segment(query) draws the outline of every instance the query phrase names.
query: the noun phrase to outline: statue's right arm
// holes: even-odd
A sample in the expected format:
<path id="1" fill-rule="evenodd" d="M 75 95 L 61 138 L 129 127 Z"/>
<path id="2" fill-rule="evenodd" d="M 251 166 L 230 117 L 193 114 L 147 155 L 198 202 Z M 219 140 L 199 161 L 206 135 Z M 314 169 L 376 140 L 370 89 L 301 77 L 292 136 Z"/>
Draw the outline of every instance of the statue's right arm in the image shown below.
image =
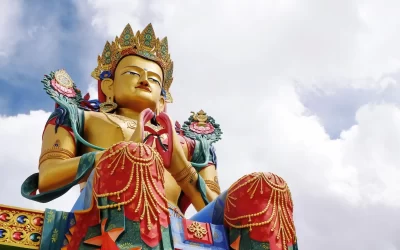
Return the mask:
<path id="1" fill-rule="evenodd" d="M 57 128 L 57 133 L 55 129 L 55 125 L 51 124 L 47 124 L 43 134 L 42 147 L 39 162 L 39 192 L 44 192 L 53 190 L 61 187 L 73 181 L 76 175 L 79 166 L 80 156 L 77 156 L 77 150 L 74 136 L 72 132 L 67 130 L 69 128 L 61 126 Z M 96 156 L 96 163 L 102 155 L 100 151 Z M 86 181 L 86 177 L 83 181 L 82 182 Z"/>

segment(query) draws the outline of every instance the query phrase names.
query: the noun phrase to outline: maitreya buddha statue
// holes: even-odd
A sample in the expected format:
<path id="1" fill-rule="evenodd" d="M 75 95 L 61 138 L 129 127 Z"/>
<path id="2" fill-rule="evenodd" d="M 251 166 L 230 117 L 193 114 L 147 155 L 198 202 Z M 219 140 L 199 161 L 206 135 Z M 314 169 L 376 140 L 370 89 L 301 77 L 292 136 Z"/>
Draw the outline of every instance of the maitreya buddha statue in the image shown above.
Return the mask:
<path id="1" fill-rule="evenodd" d="M 135 34 L 128 23 L 120 36 L 111 43 L 107 42 L 92 76 L 98 80 L 98 100 L 89 100 L 89 95 L 83 96 L 65 70 L 59 70 L 44 77 L 43 83 L 47 92 L 56 103 L 56 107 L 45 125 L 38 173 L 31 176 L 23 183 L 21 191 L 24 197 L 39 202 L 48 202 L 62 195 L 75 185 L 81 185 L 81 193 L 72 210 L 68 212 L 49 209 L 45 210 L 40 249 L 203 249 L 267 249 L 276 250 L 298 249 L 293 218 L 293 204 L 288 186 L 282 178 L 272 173 L 253 173 L 242 177 L 226 191 L 221 192 L 217 175 L 217 159 L 213 144 L 222 138 L 221 128 L 212 117 L 203 111 L 193 113 L 184 124 L 173 123 L 166 112 L 166 105 L 173 101 L 170 89 L 173 78 L 173 65 L 168 50 L 167 38 L 157 39 L 151 23 L 142 31 Z M 192 204 L 198 212 L 191 218 L 184 218 L 185 211 Z"/>

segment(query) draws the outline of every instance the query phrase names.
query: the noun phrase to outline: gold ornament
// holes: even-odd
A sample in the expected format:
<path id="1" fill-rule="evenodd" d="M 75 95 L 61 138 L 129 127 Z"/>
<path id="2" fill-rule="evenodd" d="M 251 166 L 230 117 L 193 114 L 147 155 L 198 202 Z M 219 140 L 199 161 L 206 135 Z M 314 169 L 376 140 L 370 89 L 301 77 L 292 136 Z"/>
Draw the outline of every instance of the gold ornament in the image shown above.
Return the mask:
<path id="1" fill-rule="evenodd" d="M 163 86 L 166 92 L 166 101 L 172 103 L 173 99 L 169 91 L 173 78 L 172 76 L 173 72 L 173 63 L 170 58 L 170 54 L 168 52 L 168 42 L 166 37 L 162 39 L 157 38 L 151 24 L 147 25 L 145 29 L 142 32 L 138 31 L 135 35 L 129 23 L 123 31 L 120 37 L 116 37 L 112 43 L 106 42 L 102 55 L 98 57 L 98 65 L 92 73 L 92 77 L 98 80 L 100 79 L 100 75 L 104 72 L 108 72 L 113 74 L 118 63 L 123 57 L 130 55 L 136 55 L 155 62 L 162 68 L 164 77 Z"/>
<path id="2" fill-rule="evenodd" d="M 62 148 L 59 140 L 56 140 L 56 141 L 52 147 L 44 151 L 41 155 L 39 161 L 39 166 L 45 161 L 49 159 L 59 159 L 63 160 L 68 159 L 75 157 L 75 154 L 72 152 L 66 149 Z"/>
<path id="3" fill-rule="evenodd" d="M 196 238 L 201 239 L 205 236 L 207 235 L 207 231 L 204 227 L 203 228 L 199 222 L 195 221 L 188 227 L 188 231 L 192 233 Z"/>
<path id="4" fill-rule="evenodd" d="M 132 130 L 136 129 L 137 123 L 135 120 L 131 119 L 128 118 L 120 115 L 115 114 L 111 114 L 111 116 L 116 118 L 117 119 L 121 121 L 125 124 L 128 129 L 134 129 Z"/>
<path id="5" fill-rule="evenodd" d="M 0 237 L 0 247 L 1 249 L 9 247 L 11 249 L 39 249 L 39 248 L 44 220 L 44 216 L 43 212 L 39 211 L 25 209 L 9 206 L 0 205 L 0 215 L 3 217 L 0 221 L 0 229 L 2 229 L 2 237 Z"/>
<path id="6" fill-rule="evenodd" d="M 74 86 L 74 82 L 65 70 L 58 70 L 57 72 L 56 70 L 54 77 L 55 75 L 55 80 L 62 86 L 66 88 L 72 88 Z"/>
<path id="7" fill-rule="evenodd" d="M 220 187 L 218 183 L 212 180 L 205 180 L 206 185 L 210 188 L 209 189 L 219 195 L 221 192 Z"/>
<path id="8" fill-rule="evenodd" d="M 105 113 L 109 113 L 115 110 L 118 106 L 115 102 L 111 101 L 107 101 L 100 104 L 100 111 Z"/>
<path id="9" fill-rule="evenodd" d="M 164 166 L 161 157 L 157 151 L 146 144 L 142 143 L 136 144 L 134 150 L 128 148 L 132 142 L 122 142 L 115 145 L 109 149 L 112 153 L 100 159 L 100 160 L 96 167 L 96 175 L 100 176 L 98 172 L 101 169 L 100 164 L 104 161 L 115 156 L 111 163 L 107 166 L 112 176 L 117 168 L 125 169 L 125 161 L 128 161 L 132 163 L 132 167 L 126 170 L 129 174 L 129 180 L 121 190 L 113 192 L 100 194 L 93 189 L 94 195 L 97 199 L 96 200 L 97 208 L 101 210 L 106 209 L 118 208 L 121 212 L 121 206 L 129 205 L 136 197 L 140 197 L 138 204 L 134 204 L 136 213 L 141 212 L 140 220 L 147 219 L 148 227 L 149 231 L 151 228 L 151 218 L 156 222 L 158 219 L 159 208 L 165 212 L 169 212 L 167 205 L 168 201 L 163 193 L 157 186 L 154 179 L 152 177 L 151 166 L 155 165 L 157 175 L 156 180 L 164 182 Z M 134 192 L 131 197 L 119 202 L 107 205 L 100 205 L 97 198 L 116 196 L 119 201 L 120 197 L 125 195 L 128 189 L 134 185 Z M 156 193 L 162 199 L 162 203 L 155 197 Z M 135 152 L 139 152 L 139 156 L 134 155 Z M 115 150 L 120 144 L 121 147 Z M 122 165 L 119 164 L 122 159 Z"/>
<path id="10" fill-rule="evenodd" d="M 202 110 L 200 110 L 200 111 L 196 113 L 192 111 L 192 116 L 194 121 L 197 121 L 200 126 L 204 126 L 206 123 L 208 119 L 207 113 Z"/>
<path id="11" fill-rule="evenodd" d="M 178 184 L 178 185 L 182 186 L 188 183 L 193 183 L 193 182 L 196 178 L 198 174 L 194 167 L 189 163 L 188 164 L 188 165 L 177 173 L 173 174 L 172 175 Z"/>

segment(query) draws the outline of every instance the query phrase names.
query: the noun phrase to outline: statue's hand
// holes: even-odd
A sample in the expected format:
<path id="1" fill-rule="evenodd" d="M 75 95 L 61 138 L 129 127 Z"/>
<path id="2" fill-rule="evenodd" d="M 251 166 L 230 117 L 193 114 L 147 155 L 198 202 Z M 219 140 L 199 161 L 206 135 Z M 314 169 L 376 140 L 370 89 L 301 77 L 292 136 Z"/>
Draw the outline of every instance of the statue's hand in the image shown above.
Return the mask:
<path id="1" fill-rule="evenodd" d="M 154 113 L 153 111 L 149 109 L 145 109 L 140 113 L 139 118 L 137 122 L 137 126 L 131 138 L 130 137 L 130 141 L 137 143 L 139 143 L 143 141 L 144 137 L 144 128 L 145 124 L 149 121 L 154 117 Z"/>
<path id="2" fill-rule="evenodd" d="M 132 142 L 136 143 L 140 143 L 144 141 L 145 131 L 149 132 L 150 136 L 145 143 L 151 145 L 153 141 L 151 138 L 158 137 L 162 135 L 167 135 L 167 143 L 168 147 L 166 148 L 162 144 L 160 140 L 156 140 L 156 148 L 160 155 L 163 160 L 165 168 L 169 168 L 171 164 L 172 156 L 174 151 L 179 152 L 177 153 L 183 152 L 182 148 L 177 148 L 180 144 L 179 139 L 175 132 L 173 123 L 169 116 L 165 113 L 162 113 L 157 116 L 156 117 L 157 122 L 161 125 L 161 129 L 155 129 L 150 126 L 145 126 L 155 115 L 153 111 L 149 109 L 145 109 L 147 110 L 142 111 L 139 118 L 137 122 L 137 127 L 130 140 Z"/>
<path id="3" fill-rule="evenodd" d="M 188 162 L 183 148 L 181 144 L 181 141 L 179 136 L 175 131 L 175 129 L 173 129 L 172 133 L 168 134 L 168 137 L 172 137 L 172 150 L 171 160 L 170 167 L 166 169 L 172 174 L 175 173 L 183 167 L 186 167 Z M 169 117 L 169 120 L 171 128 L 175 128 L 175 125 L 173 121 L 174 121 L 169 115 L 165 114 Z M 171 145 L 168 145 L 168 147 L 171 147 Z"/>

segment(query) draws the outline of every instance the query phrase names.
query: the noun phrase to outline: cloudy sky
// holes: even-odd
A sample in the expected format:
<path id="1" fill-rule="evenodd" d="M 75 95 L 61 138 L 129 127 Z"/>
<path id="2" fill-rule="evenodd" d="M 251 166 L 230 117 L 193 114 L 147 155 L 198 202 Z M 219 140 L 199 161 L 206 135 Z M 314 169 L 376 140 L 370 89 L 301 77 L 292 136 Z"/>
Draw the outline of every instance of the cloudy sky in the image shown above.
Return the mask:
<path id="1" fill-rule="evenodd" d="M 168 36 L 171 55 L 175 63 L 175 79 L 171 90 L 176 102 L 168 108 L 172 117 L 182 122 L 194 111 L 203 109 L 220 123 L 224 133 L 224 139 L 217 144 L 220 180 L 223 190 L 244 174 L 256 171 L 271 171 L 285 178 L 290 185 L 295 205 L 295 219 L 300 249 L 307 250 L 365 249 L 370 250 L 400 250 L 400 155 L 398 151 L 400 147 L 400 35 L 399 0 L 269 0 L 167 1 L 132 0 L 104 1 L 35 1 L 1 0 L 0 24 L 0 169 L 3 177 L 0 183 L 0 203 L 39 209 L 47 207 L 68 210 L 78 195 L 77 189 L 71 190 L 66 196 L 47 204 L 36 204 L 20 197 L 20 185 L 25 178 L 37 170 L 43 126 L 53 107 L 53 102 L 46 95 L 40 82 L 43 75 L 64 67 L 82 90 L 92 93 L 92 98 L 96 98 L 90 73 L 96 65 L 97 54 L 101 53 L 105 42 L 120 34 L 127 23 L 131 24 L 134 30 L 142 29 L 151 21 L 158 36 Z"/>

